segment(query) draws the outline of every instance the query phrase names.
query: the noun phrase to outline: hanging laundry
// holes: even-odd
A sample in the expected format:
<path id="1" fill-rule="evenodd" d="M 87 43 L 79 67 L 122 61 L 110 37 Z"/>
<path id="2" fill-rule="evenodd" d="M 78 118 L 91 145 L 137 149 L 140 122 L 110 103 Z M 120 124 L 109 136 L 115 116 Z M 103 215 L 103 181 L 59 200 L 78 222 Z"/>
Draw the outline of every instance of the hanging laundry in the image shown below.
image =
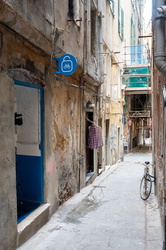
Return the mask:
<path id="1" fill-rule="evenodd" d="M 101 146 L 103 146 L 103 142 L 102 133 L 101 127 L 97 126 L 93 124 L 89 126 L 88 129 L 89 132 L 88 137 L 88 148 L 93 149 L 95 149 Z"/>

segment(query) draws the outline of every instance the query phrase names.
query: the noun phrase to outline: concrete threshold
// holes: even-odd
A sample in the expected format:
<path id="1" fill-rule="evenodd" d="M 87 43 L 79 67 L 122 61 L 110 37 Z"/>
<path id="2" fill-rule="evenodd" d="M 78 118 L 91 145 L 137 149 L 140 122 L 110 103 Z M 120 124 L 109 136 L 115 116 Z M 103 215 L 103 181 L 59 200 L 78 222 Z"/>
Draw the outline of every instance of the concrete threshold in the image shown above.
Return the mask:
<path id="1" fill-rule="evenodd" d="M 89 172 L 86 176 L 86 182 L 87 182 L 91 179 L 94 174 L 94 172 Z"/>
<path id="2" fill-rule="evenodd" d="M 19 247 L 35 234 L 49 219 L 49 212 L 50 204 L 48 203 L 41 205 L 22 221 L 18 224 L 18 231 L 17 246 Z"/>

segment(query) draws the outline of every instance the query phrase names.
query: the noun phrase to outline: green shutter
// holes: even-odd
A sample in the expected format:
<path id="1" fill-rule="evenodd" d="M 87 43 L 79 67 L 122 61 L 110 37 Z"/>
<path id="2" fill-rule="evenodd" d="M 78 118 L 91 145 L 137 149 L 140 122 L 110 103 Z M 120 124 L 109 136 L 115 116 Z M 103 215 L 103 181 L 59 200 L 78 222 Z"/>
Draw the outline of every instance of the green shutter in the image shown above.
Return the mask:
<path id="1" fill-rule="evenodd" d="M 115 10 L 115 5 L 114 0 L 110 0 L 111 4 L 111 6 L 113 14 L 114 14 Z"/>
<path id="2" fill-rule="evenodd" d="M 124 40 L 124 12 L 122 8 L 121 11 L 121 39 Z"/>
<path id="3" fill-rule="evenodd" d="M 132 14 L 131 19 L 131 45 L 135 45 L 135 26 L 134 21 L 134 17 Z"/>
<path id="4" fill-rule="evenodd" d="M 114 14 L 115 10 L 115 0 L 108 0 L 108 1 L 110 5 L 110 7 L 114 16 L 115 12 Z"/>
<path id="5" fill-rule="evenodd" d="M 121 11 L 120 4 L 120 0 L 118 0 L 118 31 L 120 36 L 121 30 L 120 26 L 121 28 L 121 21 L 120 20 L 121 16 L 121 12 L 120 9 Z"/>
<path id="6" fill-rule="evenodd" d="M 124 12 L 122 8 L 121 9 L 121 5 L 120 0 L 118 0 L 118 32 L 121 39 L 124 40 Z"/>
<path id="7" fill-rule="evenodd" d="M 115 0 L 112 0 L 113 6 L 113 12 L 115 15 Z"/>

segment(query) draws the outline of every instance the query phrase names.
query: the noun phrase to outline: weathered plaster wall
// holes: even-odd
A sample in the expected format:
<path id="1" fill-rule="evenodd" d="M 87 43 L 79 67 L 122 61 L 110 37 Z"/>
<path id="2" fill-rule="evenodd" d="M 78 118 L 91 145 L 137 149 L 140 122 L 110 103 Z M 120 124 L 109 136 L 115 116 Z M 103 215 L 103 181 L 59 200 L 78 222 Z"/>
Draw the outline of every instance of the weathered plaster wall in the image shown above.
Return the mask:
<path id="1" fill-rule="evenodd" d="M 166 191 L 165 187 L 166 179 L 166 131 L 166 109 L 164 104 L 163 87 L 166 87 L 166 76 L 159 72 L 155 65 L 155 60 L 152 65 L 153 74 L 152 81 L 152 138 L 152 155 L 153 163 L 155 166 L 156 181 L 155 186 L 155 191 L 158 201 L 160 211 L 162 231 L 163 235 L 163 240 L 164 244 L 163 247 L 164 249 L 166 238 L 166 197 Z M 152 24 L 153 35 L 152 44 L 153 52 L 152 50 L 153 56 L 153 60 L 156 52 L 156 30 L 155 17 Z M 153 16 L 156 17 L 156 9 L 154 1 L 153 4 Z"/>
<path id="2" fill-rule="evenodd" d="M 7 76 L 6 72 L 0 72 L 0 117 L 0 163 L 1 161 L 0 168 L 0 212 L 0 245 L 2 250 L 11 249 L 15 249 L 16 245 L 17 235 L 17 229 L 16 218 L 17 214 L 16 205 L 16 189 L 15 156 L 15 149 L 14 126 L 14 104 L 13 106 L 14 100 L 13 89 L 14 85 L 12 80 Z"/>
<path id="3" fill-rule="evenodd" d="M 16 187 L 15 148 L 15 144 L 14 111 L 15 104 L 14 97 L 14 79 L 37 84 L 44 84 L 45 78 L 45 68 L 47 64 L 47 57 L 43 58 L 43 53 L 39 50 L 33 47 L 19 36 L 10 31 L 2 25 L 0 26 L 1 38 L 1 42 L 0 54 L 1 58 L 0 63 L 0 103 L 0 135 L 1 139 L 0 152 L 1 163 L 0 200 L 1 211 L 0 220 L 0 235 L 1 249 L 15 249 L 17 242 L 17 210 Z"/>
<path id="4" fill-rule="evenodd" d="M 45 87 L 45 151 L 46 153 L 45 158 L 46 170 L 45 181 L 46 194 L 45 192 L 46 201 L 51 204 L 51 215 L 57 208 L 57 207 L 77 192 L 86 185 L 85 179 L 86 177 L 86 166 L 85 161 L 86 157 L 85 150 L 86 150 L 85 139 L 86 135 L 85 122 L 86 104 L 89 100 L 97 106 L 97 99 L 95 95 L 80 88 L 74 87 L 68 84 L 72 78 L 68 78 L 62 77 L 61 80 L 50 75 L 48 82 Z M 93 181 L 97 174 L 97 151 L 95 151 L 94 164 L 95 172 L 91 181 Z M 97 125 L 97 113 L 95 107 L 94 114 L 94 120 Z M 81 84 L 78 81 L 77 84 Z"/>
<path id="5" fill-rule="evenodd" d="M 153 98 L 152 109 L 152 128 L 153 128 L 152 132 L 152 136 L 153 142 L 152 147 L 153 161 L 155 166 L 156 172 L 156 188 L 155 188 L 161 214 L 161 219 L 163 234 L 165 233 L 165 202 L 166 202 L 164 198 L 165 196 L 165 189 L 164 185 L 166 176 L 165 173 L 165 165 L 166 153 L 165 148 L 166 148 L 165 144 L 166 136 L 164 132 L 165 131 L 164 127 L 165 127 L 164 115 L 163 102 L 163 98 L 162 87 L 163 83 L 166 83 L 166 80 L 164 76 L 160 75 L 156 68 L 154 70 Z M 163 236 L 164 240 L 165 236 Z"/>
<path id="6" fill-rule="evenodd" d="M 20 0 L 18 5 L 18 1 L 6 1 L 0 0 L 0 20 L 5 26 L 9 27 L 9 29 L 13 30 L 18 34 L 35 45 L 35 46 L 40 48 L 48 54 L 50 54 L 52 50 L 52 43 L 51 45 L 52 37 L 51 38 L 52 30 L 52 24 L 47 22 L 46 23 L 45 16 L 40 13 L 36 10 L 37 6 L 36 5 L 33 9 L 33 5 L 26 5 L 21 1 Z M 42 4 L 40 8 L 45 9 L 45 8 Z M 33 17 L 30 13 L 34 13 Z M 40 30 L 37 29 L 40 25 Z M 48 5 L 49 7 L 49 3 L 47 0 Z M 22 10 L 24 14 L 21 13 Z M 39 18 L 39 23 L 38 20 L 38 16 Z M 37 28 L 34 26 L 37 25 Z M 43 32 L 41 32 L 41 29 L 42 29 Z M 45 28 L 45 30 L 41 28 Z M 46 13 L 45 10 L 44 13 Z"/>
<path id="7" fill-rule="evenodd" d="M 110 155 L 111 155 L 110 159 L 110 163 L 111 165 L 115 164 L 118 160 L 123 159 L 123 139 L 122 141 L 123 135 L 123 126 L 122 121 L 119 114 L 113 114 L 111 115 L 110 124 L 111 124 L 110 129 Z"/>
<path id="8" fill-rule="evenodd" d="M 5 27 L 1 26 L 1 31 L 3 44 L 2 49 L 0 66 L 1 70 L 7 71 L 10 76 L 16 80 L 24 81 L 36 84 L 45 85 L 45 134 L 46 132 L 45 141 L 46 146 L 45 149 L 45 158 L 46 168 L 45 177 L 47 181 L 46 182 L 45 200 L 51 203 L 51 213 L 55 211 L 61 203 L 62 203 L 78 191 L 80 185 L 85 186 L 83 182 L 80 184 L 78 167 L 79 163 L 79 149 L 80 127 L 80 89 L 68 86 L 64 81 L 67 81 L 76 84 L 81 84 L 75 80 L 69 79 L 58 81 L 53 75 L 54 69 L 50 67 L 50 75 L 47 76 L 46 70 L 50 62 L 49 62 L 48 58 L 43 55 L 42 51 L 32 47 L 29 43 L 25 41 L 16 35 L 11 34 Z M 74 75 L 77 79 L 80 76 Z"/>
<path id="9" fill-rule="evenodd" d="M 30 25 L 43 34 L 50 40 L 51 40 L 52 30 L 52 26 L 54 23 L 54 9 L 55 7 L 53 3 L 55 1 L 37 0 L 39 1 L 30 0 L 26 1 L 16 0 L 18 1 L 12 0 L 8 0 L 4 2 L 10 6 L 12 10 L 22 17 L 22 19 L 30 24 Z M 12 20 L 13 20 L 13 24 L 15 23 L 16 25 L 16 17 L 15 19 L 10 19 L 10 24 Z M 18 25 L 22 25 L 20 24 L 18 23 Z M 36 35 L 35 40 L 37 37 Z M 8 19 L 9 21 L 9 16 Z"/>
<path id="10" fill-rule="evenodd" d="M 79 163 L 78 159 L 79 155 L 80 125 L 80 90 L 81 89 L 66 85 L 64 81 L 60 81 L 54 78 L 46 85 L 45 101 L 45 114 L 46 134 L 45 138 L 46 144 L 46 179 L 46 200 L 52 204 L 52 209 L 54 210 L 62 203 L 78 191 L 79 187 Z"/>
<path id="11" fill-rule="evenodd" d="M 55 10 L 55 24 L 56 28 L 61 29 L 62 29 L 62 32 L 60 36 L 55 36 L 56 45 L 55 50 L 55 56 L 60 56 L 62 52 L 68 53 L 74 55 L 77 59 L 79 66 L 79 67 L 83 68 L 83 53 L 84 33 L 84 9 L 83 4 L 80 4 L 80 8 L 78 10 L 79 19 L 82 19 L 82 21 L 74 22 L 76 21 L 67 21 L 72 19 L 71 18 L 68 14 L 68 1 L 56 1 Z"/>
<path id="12" fill-rule="evenodd" d="M 8 71 L 8 72 L 12 71 L 13 73 L 19 70 L 19 69 L 26 70 L 32 73 L 32 74 L 38 83 L 40 84 L 44 83 L 45 79 L 45 74 L 46 68 L 49 62 L 47 57 L 45 57 L 41 51 L 34 48 L 27 42 L 25 41 L 20 37 L 15 34 L 14 36 L 8 29 L 1 25 L 0 30 L 2 38 L 2 45 L 1 52 L 0 69 L 3 70 Z"/>
<path id="13" fill-rule="evenodd" d="M 93 1 L 86 1 L 85 6 L 85 21 L 84 26 L 85 24 L 84 43 L 84 73 L 87 74 L 91 81 L 91 84 L 98 85 L 101 83 L 101 67 L 99 67 L 100 63 L 104 63 L 99 61 L 101 60 L 100 53 L 101 53 L 99 44 L 100 40 L 100 26 L 101 24 L 100 19 L 98 15 L 98 8 L 97 4 L 93 5 Z M 94 49 L 92 49 L 92 43 L 94 44 L 95 42 Z M 93 26 L 92 24 L 93 21 Z"/>
<path id="14" fill-rule="evenodd" d="M 25 4 L 21 1 L 10 0 L 5 2 L 0 0 L 0 35 L 1 41 L 0 54 L 1 58 L 0 63 L 0 70 L 2 86 L 0 90 L 0 109 L 2 109 L 1 125 L 0 129 L 2 156 L 1 154 L 2 167 L 2 185 L 0 193 L 4 202 L 1 204 L 2 217 L 0 231 L 1 246 L 5 249 L 15 249 L 17 233 L 16 202 L 15 151 L 14 110 L 14 84 L 13 79 L 44 86 L 44 135 L 45 139 L 44 144 L 44 201 L 50 203 L 50 216 L 57 210 L 58 206 L 77 192 L 86 185 L 86 167 L 85 122 L 86 104 L 89 100 L 95 104 L 94 117 L 97 125 L 98 114 L 97 111 L 97 103 L 98 99 L 95 93 L 99 90 L 94 85 L 95 80 L 100 78 L 99 72 L 91 71 L 91 82 L 85 82 L 87 77 L 83 77 L 84 69 L 83 51 L 84 35 L 84 13 L 83 4 L 81 4 L 80 13 L 82 20 L 79 25 L 74 22 L 68 22 L 68 1 L 59 1 L 54 5 L 55 9 L 55 17 L 53 14 L 53 1 L 40 1 L 40 6 L 38 1 L 29 1 Z M 54 76 L 55 66 L 54 62 L 50 60 L 52 55 L 60 56 L 65 53 L 72 54 L 77 57 L 79 63 L 77 72 L 70 77 L 65 77 L 61 75 Z M 97 151 L 94 152 L 94 168 L 95 172 L 90 181 L 91 183 L 97 175 Z M 63 30 L 62 34 L 59 36 L 52 34 L 54 20 L 55 22 L 55 31 L 57 26 Z M 73 87 L 72 84 L 73 84 L 79 87 Z M 85 20 L 87 25 L 89 20 Z M 5 237 L 10 234 L 10 237 Z"/>
<path id="15" fill-rule="evenodd" d="M 122 120 L 123 108 L 121 100 L 122 99 L 121 90 L 121 70 L 122 70 L 121 66 L 118 62 L 123 61 L 122 56 L 123 41 L 121 39 L 118 32 L 118 4 L 115 0 L 114 13 L 110 6 L 109 1 L 104 1 L 103 5 L 103 9 L 104 17 L 102 20 L 104 29 L 103 30 L 103 40 L 104 74 L 104 83 L 102 87 L 104 98 L 103 104 L 103 108 L 105 111 L 105 119 L 109 120 L 109 135 L 107 139 L 107 151 L 110 151 L 107 155 L 107 164 L 114 165 L 118 160 L 123 158 L 123 127 Z"/>

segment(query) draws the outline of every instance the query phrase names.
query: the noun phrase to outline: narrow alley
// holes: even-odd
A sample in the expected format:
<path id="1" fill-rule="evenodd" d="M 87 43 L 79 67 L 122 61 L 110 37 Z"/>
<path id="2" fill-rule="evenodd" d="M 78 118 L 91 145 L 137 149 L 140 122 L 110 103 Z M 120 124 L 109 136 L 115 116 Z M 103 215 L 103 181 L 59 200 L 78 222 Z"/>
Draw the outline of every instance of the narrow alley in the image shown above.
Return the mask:
<path id="1" fill-rule="evenodd" d="M 146 150 L 138 150 L 125 156 L 124 161 L 110 167 L 104 172 L 90 185 L 81 190 L 81 192 L 77 194 L 63 204 L 46 225 L 41 228 L 33 237 L 22 246 L 18 250 L 47 250 L 104 250 L 108 249 L 117 250 L 162 250 L 161 231 L 159 211 L 153 189 L 148 200 L 144 202 L 140 197 L 139 190 L 140 181 L 144 170 L 143 161 L 151 161 L 151 154 Z M 30 216 L 33 216 L 33 212 Z"/>

